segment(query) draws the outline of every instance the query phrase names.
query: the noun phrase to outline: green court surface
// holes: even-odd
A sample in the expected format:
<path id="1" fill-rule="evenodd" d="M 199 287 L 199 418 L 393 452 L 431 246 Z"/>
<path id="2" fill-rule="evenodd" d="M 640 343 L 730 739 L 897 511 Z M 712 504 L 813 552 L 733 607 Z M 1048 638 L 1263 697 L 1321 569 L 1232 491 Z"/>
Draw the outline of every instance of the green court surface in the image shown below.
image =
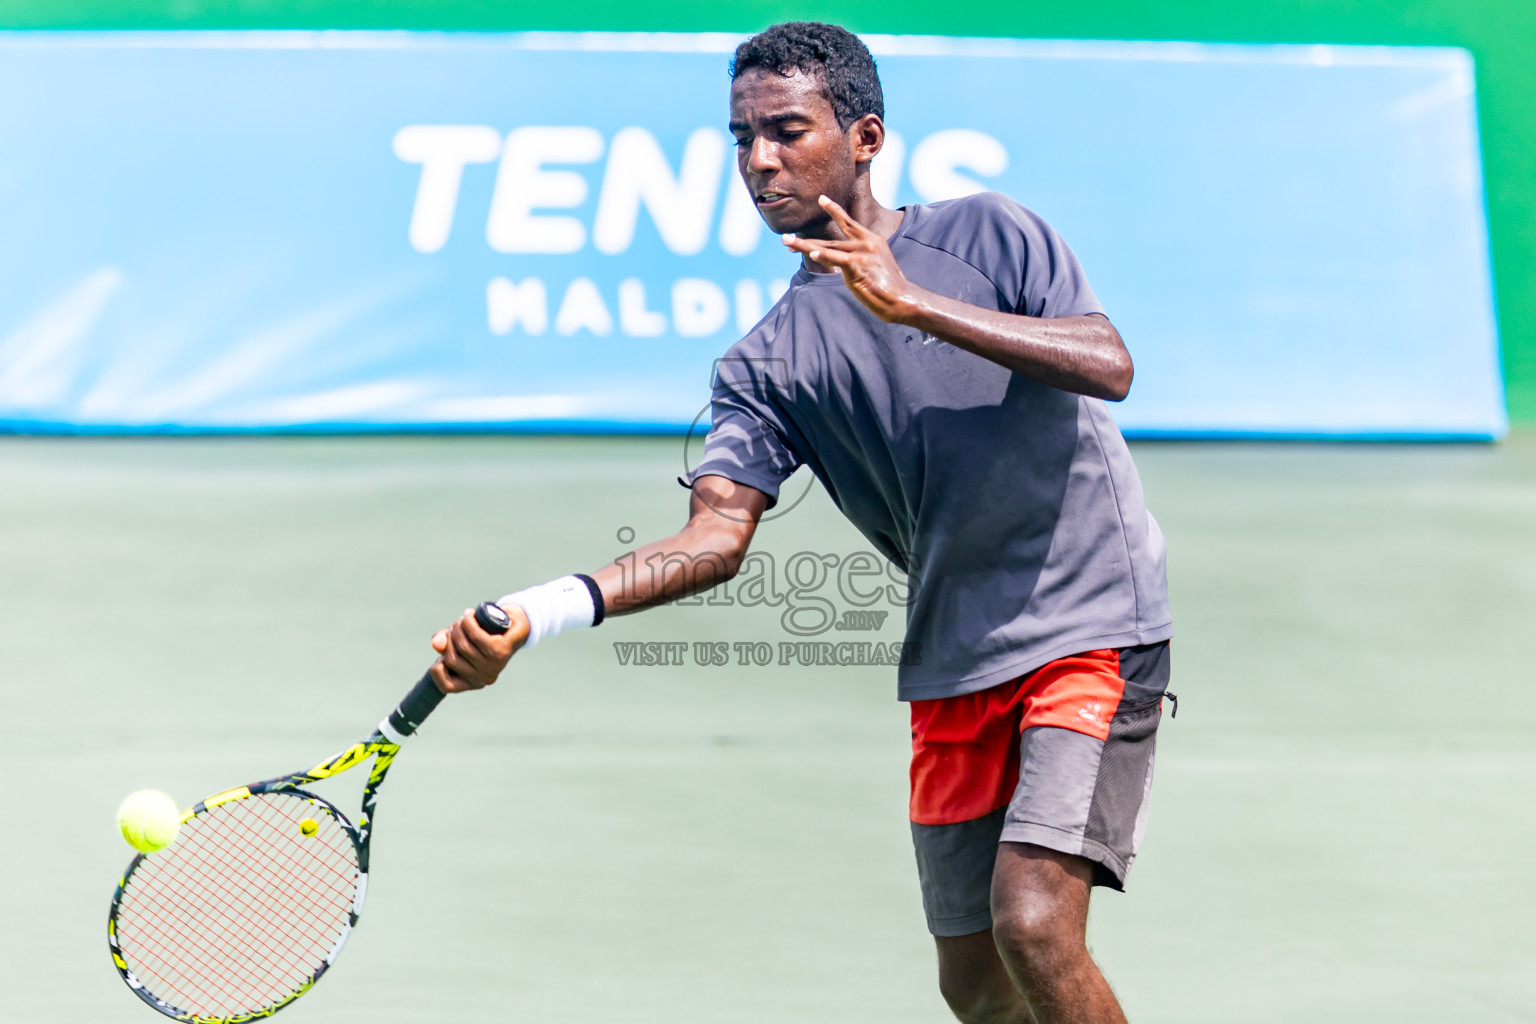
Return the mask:
<path id="1" fill-rule="evenodd" d="M 1536 1015 L 1531 869 L 1536 862 L 1536 686 L 1530 655 L 1536 599 L 1536 433 L 1493 446 L 1137 445 L 1150 503 L 1169 537 L 1179 717 L 1164 720 L 1151 823 L 1129 893 L 1097 896 L 1090 940 L 1135 1022 L 1524 1022 Z M 429 661 L 428 634 L 474 601 L 614 558 L 621 528 L 658 536 L 682 522 L 677 439 L 351 438 L 0 441 L 0 821 L 0 945 L 6 1021 L 151 1021 L 109 965 L 104 930 L 110 892 L 130 853 L 113 828 L 116 802 L 134 788 L 165 788 L 185 804 L 230 785 L 310 765 L 371 729 Z M 398 760 L 381 799 L 368 910 L 338 967 L 283 1021 L 943 1022 L 905 824 L 906 722 L 889 667 L 713 667 L 620 665 L 615 642 L 785 642 L 780 609 L 721 605 L 666 609 L 559 638 L 521 657 L 493 691 L 450 699 Z M 818 490 L 758 534 L 781 565 L 799 551 L 847 557 L 868 548 Z M 828 633 L 822 639 L 899 638 L 899 608 L 878 634 Z"/>

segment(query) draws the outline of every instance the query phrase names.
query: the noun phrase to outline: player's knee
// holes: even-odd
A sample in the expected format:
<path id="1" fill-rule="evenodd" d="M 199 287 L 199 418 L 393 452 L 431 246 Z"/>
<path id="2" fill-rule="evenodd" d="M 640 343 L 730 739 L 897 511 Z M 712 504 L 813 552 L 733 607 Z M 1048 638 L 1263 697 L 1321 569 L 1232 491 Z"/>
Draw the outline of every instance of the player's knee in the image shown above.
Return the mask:
<path id="1" fill-rule="evenodd" d="M 940 992 L 951 1011 L 961 1024 L 1018 1024 L 1029 1019 L 1024 1013 L 1022 1001 L 1017 992 L 1010 986 L 1005 990 L 999 990 L 994 986 L 977 985 L 972 982 L 946 978 L 940 974 Z"/>
<path id="2" fill-rule="evenodd" d="M 955 1016 L 965 1024 L 1026 1024 L 1030 1019 L 1022 999 L 999 956 L 990 932 L 985 931 L 955 938 L 938 939 L 938 977 L 940 993 Z"/>
<path id="3" fill-rule="evenodd" d="M 999 950 L 1027 989 L 1031 981 L 1053 978 L 1086 952 L 1082 934 L 1064 915 L 1052 912 L 1048 904 L 1036 903 L 1007 909 L 1000 913 L 994 911 L 993 936 Z"/>

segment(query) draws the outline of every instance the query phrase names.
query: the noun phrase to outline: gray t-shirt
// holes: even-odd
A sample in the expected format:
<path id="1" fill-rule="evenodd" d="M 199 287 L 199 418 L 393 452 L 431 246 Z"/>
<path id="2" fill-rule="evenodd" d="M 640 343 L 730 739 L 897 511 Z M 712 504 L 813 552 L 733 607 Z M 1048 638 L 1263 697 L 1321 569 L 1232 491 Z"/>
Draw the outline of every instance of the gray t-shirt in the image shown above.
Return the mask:
<path id="1" fill-rule="evenodd" d="M 920 650 L 920 662 L 899 667 L 899 697 L 907 701 L 980 691 L 1071 653 L 1157 642 L 1171 636 L 1161 532 L 1145 507 L 1140 481 L 1122 436 L 1103 402 L 1057 390 L 910 328 L 877 320 L 844 286 L 841 275 L 799 271 L 784 298 L 719 362 L 712 399 L 712 425 L 701 460 L 684 481 L 717 474 L 777 497 L 780 485 L 799 465 L 808 465 L 840 509 L 876 548 L 911 576 L 906 639 Z M 889 244 L 905 275 L 920 287 L 975 305 L 1038 318 L 1103 312 L 1073 253 L 1041 218 L 1001 194 L 988 193 L 927 206 L 909 206 Z"/>

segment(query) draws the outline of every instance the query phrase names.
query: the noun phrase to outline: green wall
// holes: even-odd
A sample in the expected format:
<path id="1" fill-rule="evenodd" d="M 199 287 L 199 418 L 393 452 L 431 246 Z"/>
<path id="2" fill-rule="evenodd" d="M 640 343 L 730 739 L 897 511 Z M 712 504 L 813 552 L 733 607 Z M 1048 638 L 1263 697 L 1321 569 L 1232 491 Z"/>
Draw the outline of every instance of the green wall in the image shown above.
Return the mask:
<path id="1" fill-rule="evenodd" d="M 1086 0 L 1077 4 L 985 0 L 957 6 L 912 0 L 851 0 L 835 4 L 795 0 L 663 0 L 646 5 L 605 0 L 537 5 L 459 0 L 0 0 L 0 28 L 392 28 L 469 30 L 570 29 L 752 31 L 774 20 L 797 18 L 839 21 L 856 31 L 1059 38 L 1154 39 L 1463 46 L 1474 54 L 1478 68 L 1479 108 L 1509 415 L 1516 421 L 1536 422 L 1536 57 L 1536 4 L 1528 0 L 1251 0 L 1246 4 L 1209 0 Z M 1454 323 L 1457 310 L 1427 310 Z"/>

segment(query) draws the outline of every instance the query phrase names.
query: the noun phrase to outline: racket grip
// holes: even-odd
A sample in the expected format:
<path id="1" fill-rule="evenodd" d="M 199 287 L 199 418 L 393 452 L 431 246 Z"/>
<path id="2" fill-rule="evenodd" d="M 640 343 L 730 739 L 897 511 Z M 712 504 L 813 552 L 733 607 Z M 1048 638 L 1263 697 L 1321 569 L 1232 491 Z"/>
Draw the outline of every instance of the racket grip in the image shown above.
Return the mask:
<path id="1" fill-rule="evenodd" d="M 413 734 L 444 698 L 445 694 L 437 686 L 429 669 L 385 721 L 387 725 L 402 738 Z M 510 618 L 502 608 L 492 602 L 483 602 L 474 611 L 476 622 L 484 631 L 493 635 L 505 634 L 510 627 Z"/>

